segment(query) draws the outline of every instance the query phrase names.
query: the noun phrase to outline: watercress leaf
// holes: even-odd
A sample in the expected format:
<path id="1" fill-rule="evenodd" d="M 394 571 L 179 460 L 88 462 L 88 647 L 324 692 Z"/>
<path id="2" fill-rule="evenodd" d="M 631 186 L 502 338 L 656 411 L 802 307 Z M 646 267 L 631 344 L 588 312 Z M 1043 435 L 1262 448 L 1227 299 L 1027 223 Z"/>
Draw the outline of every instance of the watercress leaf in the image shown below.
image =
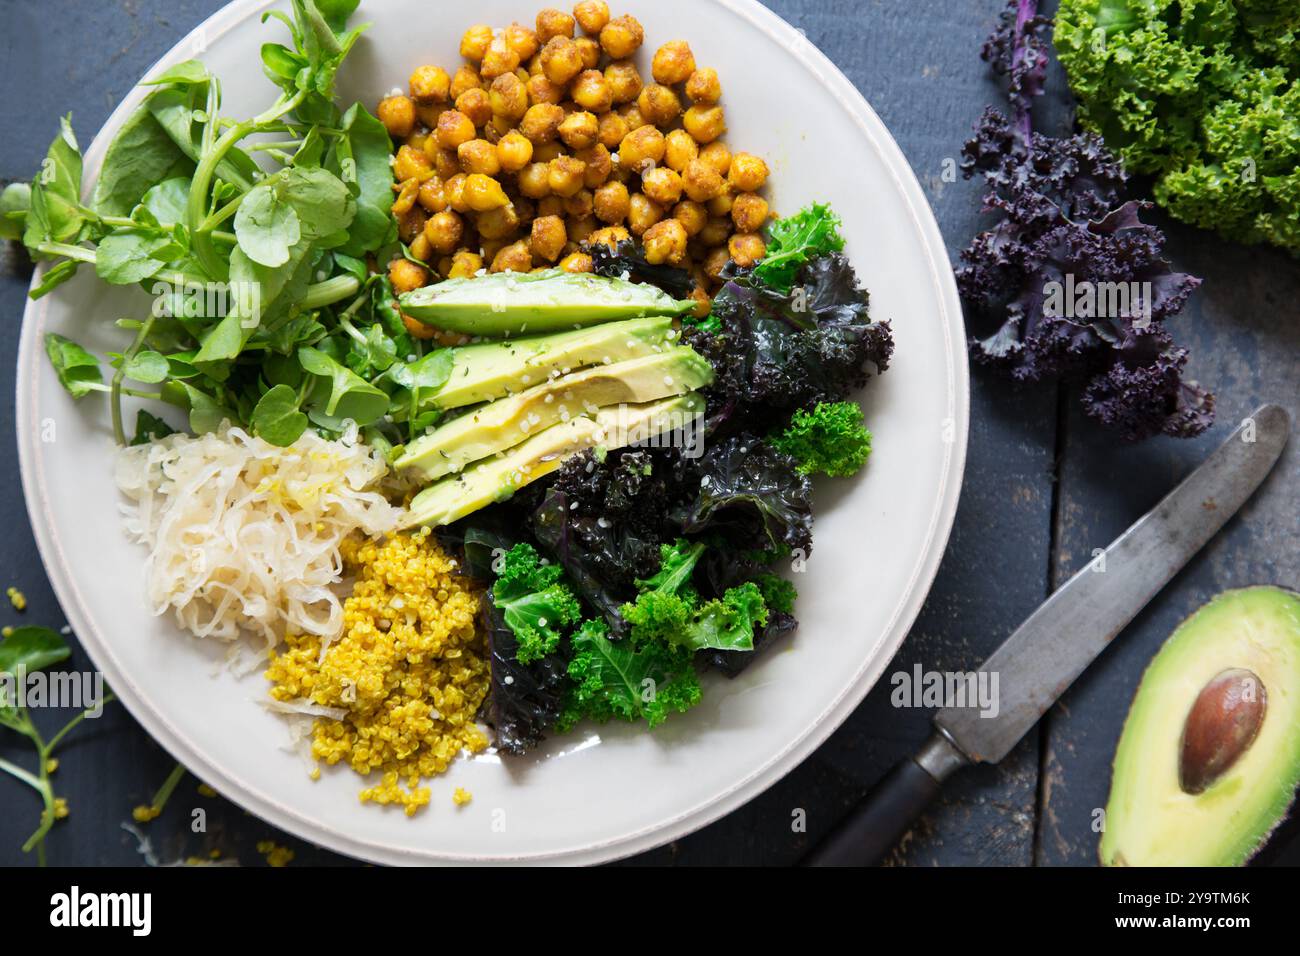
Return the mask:
<path id="1" fill-rule="evenodd" d="M 0 194 L 0 239 L 9 240 L 18 240 L 22 237 L 25 221 L 31 202 L 31 187 L 29 183 L 15 182 L 6 186 Z"/>
<path id="2" fill-rule="evenodd" d="M 339 270 L 363 282 L 368 281 L 369 275 L 366 263 L 361 259 L 336 250 L 332 254 L 333 262 Z"/>
<path id="3" fill-rule="evenodd" d="M 21 626 L 13 629 L 11 633 L 0 642 L 0 672 L 13 674 L 20 669 L 26 672 L 39 670 L 67 660 L 70 656 L 70 649 L 62 636 L 50 628 L 35 626 Z"/>
<path id="4" fill-rule="evenodd" d="M 166 250 L 173 247 L 169 236 L 141 229 L 122 229 L 108 235 L 100 242 L 96 255 L 95 269 L 98 276 L 110 284 L 127 285 L 138 283 L 154 275 L 165 266 Z"/>
<path id="5" fill-rule="evenodd" d="M 194 164 L 171 138 L 146 103 L 133 112 L 110 143 L 92 194 L 91 207 L 97 214 L 104 216 L 127 216 L 144 199 L 156 184 L 162 184 L 173 173 L 186 177 L 192 173 Z M 168 221 L 151 206 L 151 210 L 160 221 Z M 183 181 L 187 196 L 189 179 Z"/>
<path id="6" fill-rule="evenodd" d="M 239 417 L 210 395 L 187 383 L 178 383 L 183 392 L 189 411 L 190 428 L 198 435 L 216 431 L 225 420 L 235 422 L 239 421 Z"/>
<path id="7" fill-rule="evenodd" d="M 280 186 L 284 194 L 297 213 L 302 226 L 302 236 L 314 240 L 329 237 L 347 230 L 355 215 L 356 205 L 347 187 L 340 178 L 329 171 L 318 167 L 292 167 L 284 172 Z"/>
<path id="8" fill-rule="evenodd" d="M 329 419 L 349 419 L 362 426 L 370 424 L 382 417 L 388 410 L 389 396 L 319 349 L 304 346 L 298 350 L 299 361 L 307 372 L 320 378 L 322 386 L 313 390 L 310 401 L 311 406 Z"/>
<path id="9" fill-rule="evenodd" d="M 124 373 L 126 377 L 138 382 L 149 384 L 156 384 L 162 382 L 168 377 L 170 369 L 167 358 L 157 352 L 143 349 L 126 362 Z"/>
<path id="10" fill-rule="evenodd" d="M 264 323 L 274 324 L 296 307 L 310 283 L 312 262 L 309 242 L 300 242 L 291 248 L 288 260 L 280 267 L 268 267 L 254 261 L 238 246 L 232 252 L 230 266 L 230 285 L 233 301 L 225 317 L 202 337 L 200 350 L 195 357 L 196 364 L 208 374 L 219 373 L 219 363 L 228 362 L 238 356 L 254 332 Z"/>
<path id="11" fill-rule="evenodd" d="M 167 136 L 191 163 L 197 163 L 202 145 L 203 124 L 196 119 L 206 105 L 207 83 L 186 82 L 159 88 L 149 96 L 144 105 Z M 240 193 L 251 189 L 261 174 L 260 167 L 247 153 L 237 147 L 229 149 L 217 166 L 216 175 L 219 180 L 234 185 Z M 168 175 L 176 175 L 178 171 L 174 167 Z"/>
<path id="12" fill-rule="evenodd" d="M 266 74 L 271 81 L 282 87 L 293 87 L 300 72 L 307 63 L 305 59 L 282 45 L 275 43 L 266 43 L 261 46 L 261 58 Z"/>
<path id="13" fill-rule="evenodd" d="M 392 144 L 385 127 L 360 104 L 354 104 L 344 115 L 340 126 L 344 134 L 336 143 L 327 163 L 351 189 L 356 199 L 356 215 L 349 231 L 349 240 L 343 249 L 352 255 L 362 256 L 379 248 L 387 242 L 394 226 L 391 209 L 394 198 L 392 189 L 393 171 L 390 161 Z"/>
<path id="14" fill-rule="evenodd" d="M 263 183 L 248 193 L 236 212 L 234 226 L 240 249 L 255 262 L 268 267 L 282 266 L 289 260 L 289 249 L 301 240 L 301 227 L 297 211 L 284 194 L 273 183 Z"/>
<path id="15" fill-rule="evenodd" d="M 186 219 L 190 184 L 190 179 L 183 177 L 174 177 L 157 183 L 149 188 L 143 195 L 140 204 L 149 211 L 160 225 L 171 226 L 184 223 Z"/>
<path id="16" fill-rule="evenodd" d="M 451 349 L 441 349 L 430 353 L 414 362 L 395 365 L 389 370 L 389 376 L 397 384 L 406 389 L 424 389 L 435 390 L 441 388 L 449 379 L 454 363 L 454 358 Z"/>
<path id="17" fill-rule="evenodd" d="M 92 390 L 91 385 L 103 383 L 98 358 L 72 340 L 55 333 L 48 333 L 45 339 L 46 352 L 60 382 L 73 398 L 80 398 Z"/>
<path id="18" fill-rule="evenodd" d="M 136 432 L 129 445 L 134 446 L 143 445 L 166 437 L 175 433 L 174 429 L 163 420 L 144 409 L 140 409 L 137 415 Z"/>
<path id="19" fill-rule="evenodd" d="M 23 241 L 31 250 L 44 241 L 73 242 L 80 233 L 85 221 L 80 204 L 82 158 L 68 116 L 60 120 L 60 131 L 51 144 L 31 188 L 29 210 L 26 217 Z"/>
<path id="20" fill-rule="evenodd" d="M 260 398 L 251 415 L 251 423 L 255 433 L 269 443 L 281 447 L 288 447 L 301 436 L 308 426 L 308 417 L 299 410 L 297 393 L 289 385 L 281 384 L 273 387 Z"/>
<path id="21" fill-rule="evenodd" d="M 175 65 L 169 68 L 157 77 L 141 82 L 142 86 L 180 85 L 191 84 L 206 84 L 210 79 L 210 75 L 206 67 L 201 61 L 192 59 Z"/>

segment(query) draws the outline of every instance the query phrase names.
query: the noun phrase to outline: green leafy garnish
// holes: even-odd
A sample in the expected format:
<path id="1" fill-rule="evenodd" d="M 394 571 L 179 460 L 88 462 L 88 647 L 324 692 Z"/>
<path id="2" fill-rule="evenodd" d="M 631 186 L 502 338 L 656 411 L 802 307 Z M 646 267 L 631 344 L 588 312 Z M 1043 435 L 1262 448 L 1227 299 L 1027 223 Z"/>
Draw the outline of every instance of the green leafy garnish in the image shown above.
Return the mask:
<path id="1" fill-rule="evenodd" d="M 851 476 L 861 469 L 871 452 L 871 434 L 864 426 L 863 412 L 855 402 L 819 403 L 811 412 L 801 409 L 795 412 L 787 429 L 772 439 L 772 444 L 780 451 L 794 458 L 801 472 L 808 474 L 819 473 L 837 477 Z"/>
<path id="2" fill-rule="evenodd" d="M 574 655 L 568 667 L 568 674 L 574 685 L 556 726 L 562 732 L 584 717 L 602 721 L 614 718 L 630 721 L 644 719 L 651 729 L 660 724 L 672 713 L 683 713 L 700 701 L 701 691 L 690 653 L 678 646 L 657 642 L 639 645 L 627 639 L 613 643 L 608 637 L 608 626 L 602 620 L 587 620 L 572 637 Z"/>
<path id="3" fill-rule="evenodd" d="M 791 290 L 802 266 L 808 261 L 844 249 L 845 242 L 839 231 L 841 220 L 831 210 L 828 204 L 814 203 L 791 216 L 776 220 L 770 225 L 766 256 L 754 269 L 754 279 L 785 293 Z"/>
<path id="4" fill-rule="evenodd" d="M 524 664 L 537 661 L 558 650 L 561 638 L 581 617 L 581 610 L 572 591 L 563 580 L 563 570 L 557 565 L 543 564 L 534 547 L 521 542 L 505 554 L 492 593 L 494 603 L 519 641 L 515 659 Z"/>

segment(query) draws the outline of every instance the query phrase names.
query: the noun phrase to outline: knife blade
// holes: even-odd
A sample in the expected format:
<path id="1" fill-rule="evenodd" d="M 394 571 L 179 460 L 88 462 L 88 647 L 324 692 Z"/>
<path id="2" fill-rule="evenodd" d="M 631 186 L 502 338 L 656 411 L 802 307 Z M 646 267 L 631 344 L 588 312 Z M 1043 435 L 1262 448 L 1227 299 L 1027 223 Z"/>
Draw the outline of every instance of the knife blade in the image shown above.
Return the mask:
<path id="1" fill-rule="evenodd" d="M 1269 474 L 1289 440 L 1290 418 L 1277 404 L 1258 407 L 1195 471 L 1059 589 L 1019 626 L 980 668 L 975 680 L 997 678 L 998 704 L 995 716 L 974 706 L 942 708 L 934 718 L 936 732 L 914 757 L 904 760 L 887 775 L 853 814 L 824 840 L 805 862 L 813 866 L 868 865 L 888 851 L 935 795 L 944 779 L 963 765 L 999 762 L 1124 628 L 1244 504 Z"/>

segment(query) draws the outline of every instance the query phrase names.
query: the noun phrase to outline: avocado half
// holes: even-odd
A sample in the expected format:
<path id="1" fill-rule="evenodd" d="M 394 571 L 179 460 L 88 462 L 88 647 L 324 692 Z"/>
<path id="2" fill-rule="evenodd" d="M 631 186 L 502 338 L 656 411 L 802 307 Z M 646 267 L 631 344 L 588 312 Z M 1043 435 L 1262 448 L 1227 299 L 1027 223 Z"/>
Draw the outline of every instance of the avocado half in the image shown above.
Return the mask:
<path id="1" fill-rule="evenodd" d="M 1287 813 L 1300 783 L 1300 595 L 1277 587 L 1254 587 L 1221 593 L 1183 622 L 1165 643 L 1144 674 L 1125 723 L 1116 753 L 1100 851 L 1101 863 L 1108 866 L 1240 866 L 1252 857 Z"/>

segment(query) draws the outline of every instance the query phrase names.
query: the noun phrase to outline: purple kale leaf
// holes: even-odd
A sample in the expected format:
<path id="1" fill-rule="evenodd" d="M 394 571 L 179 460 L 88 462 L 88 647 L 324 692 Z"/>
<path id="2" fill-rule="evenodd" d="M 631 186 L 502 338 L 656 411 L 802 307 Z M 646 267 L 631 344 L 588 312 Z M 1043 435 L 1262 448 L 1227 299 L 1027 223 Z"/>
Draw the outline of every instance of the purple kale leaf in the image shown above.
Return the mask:
<path id="1" fill-rule="evenodd" d="M 1009 76 L 1013 118 L 987 108 L 963 150 L 962 168 L 967 177 L 982 175 L 987 188 L 983 206 L 999 218 L 963 251 L 956 279 L 972 323 L 987 329 L 970 342 L 975 360 L 1005 369 L 1015 380 L 1029 382 L 1056 377 L 1081 384 L 1084 412 L 1132 442 L 1158 434 L 1187 438 L 1203 431 L 1213 422 L 1213 396 L 1183 377 L 1188 353 L 1174 343 L 1165 323 L 1179 314 L 1201 280 L 1173 270 L 1162 254 L 1165 236 L 1139 217 L 1150 203 L 1125 199 L 1126 173 L 1100 137 L 1086 133 L 1056 139 L 1032 131 L 1029 108 L 1032 96 L 1041 93 L 1046 51 L 1039 32 L 1047 22 L 1036 14 L 1033 0 L 1014 0 L 983 53 L 996 72 Z"/>

